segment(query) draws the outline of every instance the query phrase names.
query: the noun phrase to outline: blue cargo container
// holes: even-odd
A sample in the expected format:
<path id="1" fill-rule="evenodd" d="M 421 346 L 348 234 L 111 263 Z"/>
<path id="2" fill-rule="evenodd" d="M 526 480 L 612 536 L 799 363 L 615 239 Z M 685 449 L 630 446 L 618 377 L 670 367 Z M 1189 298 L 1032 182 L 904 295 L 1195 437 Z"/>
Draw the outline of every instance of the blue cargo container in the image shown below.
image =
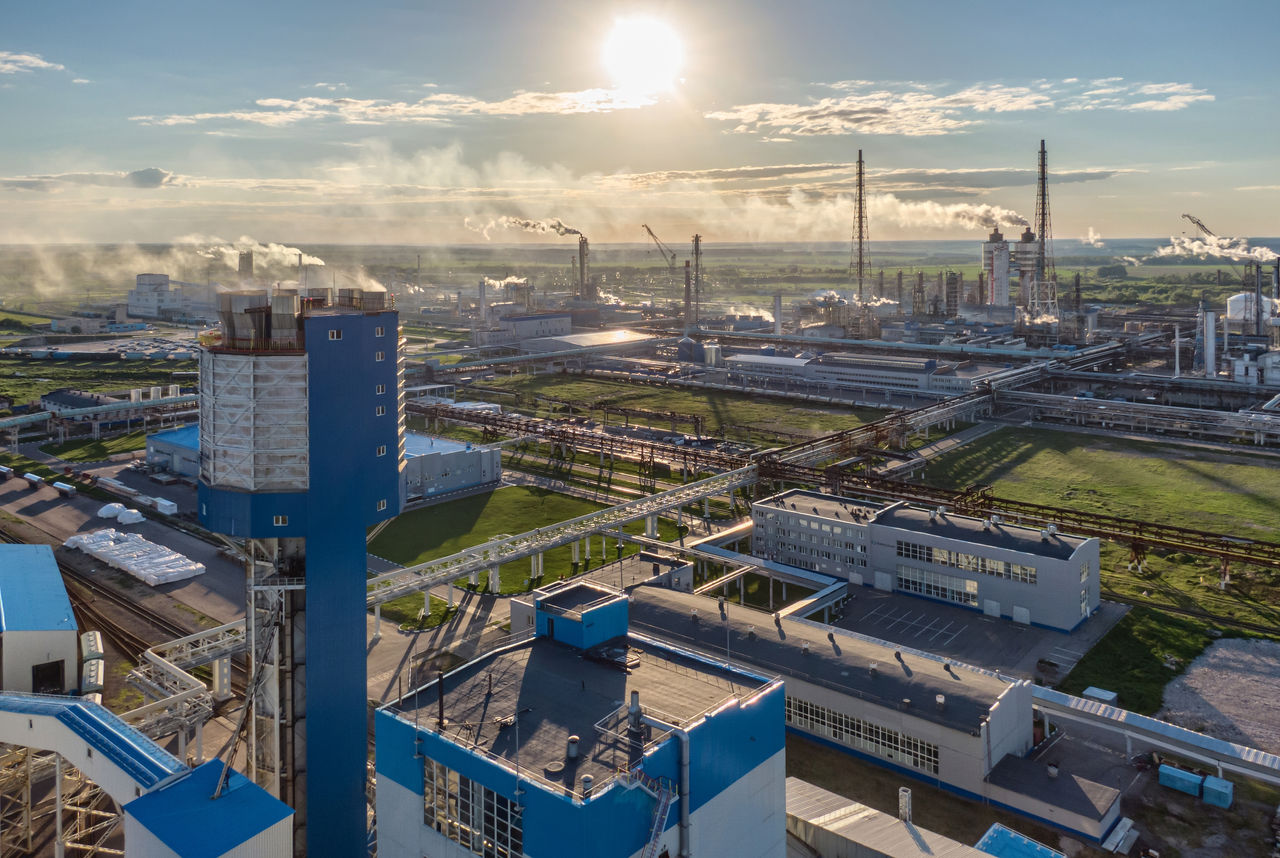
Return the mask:
<path id="1" fill-rule="evenodd" d="M 1202 797 L 1204 802 L 1212 806 L 1223 808 L 1230 808 L 1233 802 L 1233 783 L 1227 780 L 1212 776 L 1208 776 L 1204 779 Z"/>
<path id="2" fill-rule="evenodd" d="M 1159 767 L 1158 778 L 1160 784 L 1196 797 L 1200 797 L 1204 777 L 1164 764 Z"/>

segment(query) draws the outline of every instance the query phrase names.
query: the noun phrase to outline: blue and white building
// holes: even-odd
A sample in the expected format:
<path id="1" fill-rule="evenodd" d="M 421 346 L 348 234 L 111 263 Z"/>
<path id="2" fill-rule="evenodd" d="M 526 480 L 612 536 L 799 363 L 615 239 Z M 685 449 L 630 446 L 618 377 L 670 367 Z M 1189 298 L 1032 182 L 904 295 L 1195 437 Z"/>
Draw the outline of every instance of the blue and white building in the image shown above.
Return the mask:
<path id="1" fill-rule="evenodd" d="M 62 578 L 51 548 L 47 545 L 0 544 L 0 689 L 7 691 L 62 694 L 79 687 L 79 640 L 77 626 Z"/>
<path id="2" fill-rule="evenodd" d="M 512 602 L 513 642 L 455 669 L 376 714 L 377 813 L 380 856 L 446 858 L 479 855 L 495 858 L 618 858 L 743 855 L 778 858 L 785 855 L 784 695 L 781 682 L 764 673 L 753 673 L 628 630 L 628 596 L 581 580 L 554 586 Z"/>
<path id="3" fill-rule="evenodd" d="M 201 352 L 198 504 L 201 523 L 212 531 L 245 540 L 249 573 L 251 641 L 267 657 L 254 666 L 267 677 L 252 704 L 258 745 L 250 755 L 250 777 L 270 786 L 294 811 L 297 854 L 349 857 L 366 849 L 365 765 L 367 756 L 365 579 L 367 529 L 399 513 L 402 463 L 403 414 L 398 319 L 380 291 L 309 289 L 223 293 L 221 299 L 222 343 Z"/>

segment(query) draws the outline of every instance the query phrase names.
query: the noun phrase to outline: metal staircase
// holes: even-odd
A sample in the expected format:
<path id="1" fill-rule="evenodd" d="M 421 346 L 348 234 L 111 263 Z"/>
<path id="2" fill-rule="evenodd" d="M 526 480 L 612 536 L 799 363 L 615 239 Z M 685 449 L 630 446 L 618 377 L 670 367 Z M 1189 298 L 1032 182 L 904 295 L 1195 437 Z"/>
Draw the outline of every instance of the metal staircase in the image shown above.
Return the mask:
<path id="1" fill-rule="evenodd" d="M 641 858 L 656 858 L 671 806 L 678 796 L 673 784 L 665 778 L 656 779 L 648 776 L 641 770 L 631 770 L 621 769 L 619 773 L 623 785 L 629 789 L 638 787 L 655 798 L 656 804 L 648 841 L 641 854 Z"/>

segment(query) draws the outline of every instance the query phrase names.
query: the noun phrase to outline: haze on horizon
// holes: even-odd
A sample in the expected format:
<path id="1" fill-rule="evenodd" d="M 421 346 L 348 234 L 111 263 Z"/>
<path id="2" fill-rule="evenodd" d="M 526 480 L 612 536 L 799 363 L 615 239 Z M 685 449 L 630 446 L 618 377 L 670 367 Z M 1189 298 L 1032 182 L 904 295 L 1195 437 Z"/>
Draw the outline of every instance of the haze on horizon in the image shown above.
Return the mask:
<path id="1" fill-rule="evenodd" d="M 198 6 L 74 2 L 9 9 L 0 42 L 0 106 L 10 133 L 0 136 L 0 242 L 167 242 L 193 235 L 251 235 L 263 241 L 432 245 L 560 240 L 554 232 L 521 230 L 515 223 L 558 218 L 600 242 L 644 241 L 643 222 L 674 246 L 696 230 L 712 241 L 840 241 L 850 233 L 854 160 L 860 148 L 866 157 L 872 240 L 980 238 L 990 225 L 1034 216 L 1035 152 L 1042 137 L 1049 147 L 1053 233 L 1057 239 L 1180 235 L 1189 210 L 1226 236 L 1275 233 L 1271 199 L 1280 187 L 1276 153 L 1275 54 L 1240 34 L 1276 32 L 1280 6 L 1267 0 L 1203 3 L 1087 0 L 1063 7 L 801 0 L 782 13 L 765 0 L 588 4 L 482 0 L 460 5 L 374 1 L 358 9 L 328 0 L 260 5 L 228 0 L 213 19 Z"/>

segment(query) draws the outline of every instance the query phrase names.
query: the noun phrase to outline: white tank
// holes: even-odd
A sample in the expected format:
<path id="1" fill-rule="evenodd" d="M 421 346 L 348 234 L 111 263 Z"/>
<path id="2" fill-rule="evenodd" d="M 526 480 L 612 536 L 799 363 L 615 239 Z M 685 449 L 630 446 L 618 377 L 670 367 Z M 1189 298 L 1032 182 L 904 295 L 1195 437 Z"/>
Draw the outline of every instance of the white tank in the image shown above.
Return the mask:
<path id="1" fill-rule="evenodd" d="M 1243 292 L 1230 296 L 1227 300 L 1226 319 L 1232 322 L 1251 321 L 1255 320 L 1255 294 L 1251 292 Z M 1262 314 L 1264 321 L 1280 316 L 1280 302 L 1264 295 L 1262 299 Z"/>

